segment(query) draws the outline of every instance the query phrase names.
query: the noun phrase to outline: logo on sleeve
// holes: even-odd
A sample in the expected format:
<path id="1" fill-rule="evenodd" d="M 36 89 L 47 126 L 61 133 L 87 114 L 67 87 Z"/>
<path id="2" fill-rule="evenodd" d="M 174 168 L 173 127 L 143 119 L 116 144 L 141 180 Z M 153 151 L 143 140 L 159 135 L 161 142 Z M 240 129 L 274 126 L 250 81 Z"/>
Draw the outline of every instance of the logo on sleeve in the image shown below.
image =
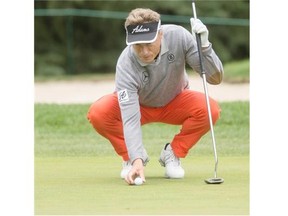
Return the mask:
<path id="1" fill-rule="evenodd" d="M 129 102 L 127 101 L 129 101 L 129 97 L 128 94 L 127 89 L 122 90 L 118 91 L 118 97 L 119 103 Z"/>

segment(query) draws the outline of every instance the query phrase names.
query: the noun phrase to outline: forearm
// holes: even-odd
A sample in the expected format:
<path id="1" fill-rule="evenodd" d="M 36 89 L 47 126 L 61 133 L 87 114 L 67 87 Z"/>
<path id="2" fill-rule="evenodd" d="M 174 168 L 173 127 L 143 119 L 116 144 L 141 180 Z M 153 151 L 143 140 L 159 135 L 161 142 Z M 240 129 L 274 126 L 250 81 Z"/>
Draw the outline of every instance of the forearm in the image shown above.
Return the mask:
<path id="1" fill-rule="evenodd" d="M 208 38 L 209 32 L 207 28 L 202 22 L 201 20 L 193 18 L 190 19 L 191 25 L 193 38 L 192 45 L 190 45 L 188 62 L 189 61 L 190 61 L 189 65 L 201 75 L 202 72 L 200 68 L 200 62 L 198 50 L 198 45 L 201 45 L 202 49 L 203 59 L 203 63 L 204 71 L 206 75 L 207 82 L 211 84 L 218 84 L 222 82 L 223 73 L 223 68 L 222 64 L 220 60 L 212 48 L 212 44 L 209 42 Z M 199 38 L 200 39 L 197 43 L 197 39 L 196 34 L 201 36 L 199 36 Z"/>
<path id="2" fill-rule="evenodd" d="M 216 85 L 221 83 L 222 81 L 224 72 L 222 63 L 212 48 L 212 46 L 210 43 L 209 47 L 205 48 L 202 48 L 202 50 L 204 61 L 204 69 L 206 73 L 206 78 L 208 83 Z"/>
<path id="3" fill-rule="evenodd" d="M 122 120 L 123 124 L 123 129 L 125 142 L 131 162 L 138 158 L 140 158 L 144 161 L 147 156 L 143 146 L 142 139 L 141 118 L 139 100 L 138 102 L 138 97 L 135 92 L 133 95 L 132 93 L 126 93 L 129 94 L 129 100 L 125 102 L 120 103 L 121 115 Z"/>
<path id="4" fill-rule="evenodd" d="M 135 159 L 140 158 L 144 161 L 145 156 L 143 155 L 144 151 L 142 140 L 142 133 L 140 120 L 138 120 L 138 117 L 134 116 L 130 116 L 130 118 L 128 119 L 123 119 L 123 123 L 124 137 L 130 160 L 131 160 L 132 163 Z"/>

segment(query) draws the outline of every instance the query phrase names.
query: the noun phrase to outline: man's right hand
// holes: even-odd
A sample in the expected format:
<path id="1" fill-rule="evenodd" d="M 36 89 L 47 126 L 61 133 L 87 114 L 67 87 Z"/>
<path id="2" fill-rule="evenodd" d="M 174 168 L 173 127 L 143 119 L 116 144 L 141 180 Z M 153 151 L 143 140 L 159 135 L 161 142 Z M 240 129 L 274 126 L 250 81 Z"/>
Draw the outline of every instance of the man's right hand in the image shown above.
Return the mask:
<path id="1" fill-rule="evenodd" d="M 134 183 L 135 178 L 139 176 L 142 180 L 144 182 L 145 182 L 144 169 L 144 167 L 143 162 L 141 158 L 138 158 L 134 160 L 132 164 L 132 167 L 128 174 L 125 178 L 125 180 L 129 185 L 133 185 Z"/>

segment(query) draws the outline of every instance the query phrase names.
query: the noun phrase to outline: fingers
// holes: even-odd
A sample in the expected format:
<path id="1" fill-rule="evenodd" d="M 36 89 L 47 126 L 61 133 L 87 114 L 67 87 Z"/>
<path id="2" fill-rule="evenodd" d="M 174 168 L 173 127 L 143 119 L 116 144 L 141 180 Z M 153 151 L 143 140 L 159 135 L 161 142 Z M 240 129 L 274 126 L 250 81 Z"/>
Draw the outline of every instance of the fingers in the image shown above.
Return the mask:
<path id="1" fill-rule="evenodd" d="M 190 19 L 190 20 L 192 31 L 197 34 L 200 34 L 208 31 L 207 27 L 203 24 L 201 20 L 193 18 Z"/>
<path id="2" fill-rule="evenodd" d="M 143 182 L 146 182 L 145 175 L 144 177 L 144 172 L 140 173 L 139 174 L 140 179 L 141 178 Z"/>
<path id="3" fill-rule="evenodd" d="M 136 159 L 133 163 L 132 167 L 130 171 L 126 177 L 125 176 L 125 180 L 129 185 L 133 185 L 134 183 L 135 178 L 139 176 L 142 180 L 144 182 L 146 181 L 144 173 L 144 168 L 143 164 L 142 159 Z"/>
<path id="4" fill-rule="evenodd" d="M 133 185 L 134 184 L 134 180 L 137 176 L 137 174 L 131 170 L 125 178 L 125 180 L 129 185 Z"/>
<path id="5" fill-rule="evenodd" d="M 190 20 L 192 30 L 192 34 L 195 39 L 195 34 L 200 34 L 201 36 L 201 43 L 202 47 L 208 47 L 210 43 L 208 39 L 209 35 L 209 32 L 207 28 L 202 22 L 201 20 L 192 18 Z"/>
<path id="6" fill-rule="evenodd" d="M 135 184 L 134 180 L 139 176 L 142 180 L 144 182 L 146 181 L 145 178 L 143 171 L 142 173 L 135 173 L 130 171 L 126 177 L 125 176 L 125 180 L 129 185 L 133 185 Z"/>

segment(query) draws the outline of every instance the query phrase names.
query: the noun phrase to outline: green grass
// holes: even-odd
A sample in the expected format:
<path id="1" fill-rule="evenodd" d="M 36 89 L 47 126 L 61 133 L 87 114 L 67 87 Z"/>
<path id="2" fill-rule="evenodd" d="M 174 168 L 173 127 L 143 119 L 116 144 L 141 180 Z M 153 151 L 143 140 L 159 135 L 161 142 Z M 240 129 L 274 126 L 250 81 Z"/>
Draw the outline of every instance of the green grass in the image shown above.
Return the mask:
<path id="1" fill-rule="evenodd" d="M 142 186 L 129 186 L 119 178 L 121 167 L 121 158 L 117 156 L 109 142 L 95 132 L 87 120 L 85 115 L 90 105 L 73 105 L 35 104 L 35 214 L 41 215 L 54 214 L 135 214 L 216 214 L 245 215 L 249 214 L 249 102 L 233 102 L 229 103 L 221 103 L 222 112 L 221 117 L 214 128 L 215 132 L 219 161 L 218 175 L 226 180 L 223 185 L 206 185 L 203 180 L 214 176 L 214 164 L 213 151 L 210 133 L 206 134 L 190 152 L 188 156 L 181 161 L 186 173 L 185 178 L 181 180 L 170 180 L 163 178 L 164 170 L 158 163 L 159 154 L 165 143 L 171 141 L 173 135 L 179 132 L 181 127 L 156 123 L 143 126 L 143 134 L 144 144 L 151 158 L 145 170 L 147 182 Z"/>
<path id="2" fill-rule="evenodd" d="M 98 156 L 115 154 L 113 148 L 106 139 L 96 133 L 86 118 L 86 115 L 89 105 L 68 105 L 46 104 L 35 104 L 35 156 Z M 246 155 L 249 150 L 249 102 L 234 102 L 232 103 L 221 103 L 221 116 L 214 129 L 219 150 L 219 154 L 224 155 Z M 155 123 L 143 126 L 143 138 L 145 146 L 151 155 L 158 155 L 164 144 L 172 140 L 174 134 L 179 133 L 180 126 L 171 125 L 167 125 L 159 123 Z M 193 154 L 199 155 L 212 154 L 210 133 L 207 133 L 193 149 Z"/>
<path id="3" fill-rule="evenodd" d="M 120 161 L 117 157 L 106 156 L 102 157 L 61 157 L 55 158 L 51 157 L 45 158 L 36 156 L 35 163 L 35 214 L 42 215 L 54 214 L 59 215 L 72 215 L 79 214 L 84 215 L 88 214 L 92 215 L 101 214 L 135 214 L 152 214 L 156 215 L 161 214 L 169 215 L 190 214 L 221 215 L 225 214 L 234 215 L 249 215 L 249 160 L 248 156 L 232 157 L 221 157 L 219 169 L 219 177 L 224 177 L 225 181 L 222 185 L 208 185 L 204 183 L 204 179 L 209 178 L 213 176 L 211 158 L 207 156 L 195 157 L 189 157 L 181 162 L 186 172 L 185 178 L 180 180 L 165 179 L 163 176 L 164 170 L 157 161 L 158 157 L 152 157 L 145 170 L 146 178 L 146 183 L 141 186 L 129 186 L 119 177 L 120 165 Z"/>
<path id="4" fill-rule="evenodd" d="M 224 65 L 224 81 L 230 83 L 240 83 L 249 82 L 250 80 L 250 62 L 247 58 L 246 60 L 231 62 L 228 63 Z"/>

